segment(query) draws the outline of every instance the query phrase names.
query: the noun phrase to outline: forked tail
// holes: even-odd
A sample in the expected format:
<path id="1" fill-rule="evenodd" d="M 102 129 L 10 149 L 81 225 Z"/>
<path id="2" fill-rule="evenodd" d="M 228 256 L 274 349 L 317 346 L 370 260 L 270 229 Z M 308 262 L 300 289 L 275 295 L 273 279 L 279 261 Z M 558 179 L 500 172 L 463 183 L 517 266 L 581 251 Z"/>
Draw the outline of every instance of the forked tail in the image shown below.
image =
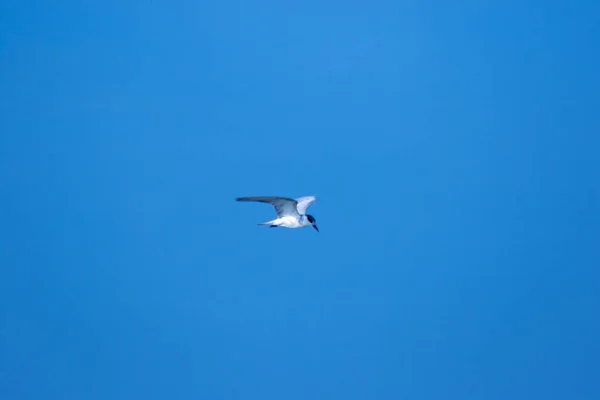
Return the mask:
<path id="1" fill-rule="evenodd" d="M 279 222 L 275 219 L 276 220 L 271 220 L 266 222 L 257 224 L 259 226 L 265 226 L 274 227 L 278 227 L 279 224 L 276 222 Z"/>

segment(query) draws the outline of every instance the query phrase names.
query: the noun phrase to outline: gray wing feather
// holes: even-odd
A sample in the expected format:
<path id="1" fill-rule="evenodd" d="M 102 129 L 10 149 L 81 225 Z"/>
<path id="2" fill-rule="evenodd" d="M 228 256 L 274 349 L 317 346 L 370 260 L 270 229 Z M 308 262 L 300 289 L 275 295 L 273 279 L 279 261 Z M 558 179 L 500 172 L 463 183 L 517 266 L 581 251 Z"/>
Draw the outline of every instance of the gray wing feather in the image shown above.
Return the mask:
<path id="1" fill-rule="evenodd" d="M 297 202 L 297 206 L 296 206 L 298 213 L 303 214 L 305 214 L 309 206 L 316 201 L 316 197 L 314 196 L 306 196 L 295 199 Z"/>
<path id="2" fill-rule="evenodd" d="M 293 215 L 298 215 L 297 204 L 296 200 L 284 197 L 268 196 L 253 196 L 249 197 L 242 197 L 236 198 L 236 201 L 258 202 L 265 203 L 273 205 L 277 213 L 278 217 L 288 216 Z"/>

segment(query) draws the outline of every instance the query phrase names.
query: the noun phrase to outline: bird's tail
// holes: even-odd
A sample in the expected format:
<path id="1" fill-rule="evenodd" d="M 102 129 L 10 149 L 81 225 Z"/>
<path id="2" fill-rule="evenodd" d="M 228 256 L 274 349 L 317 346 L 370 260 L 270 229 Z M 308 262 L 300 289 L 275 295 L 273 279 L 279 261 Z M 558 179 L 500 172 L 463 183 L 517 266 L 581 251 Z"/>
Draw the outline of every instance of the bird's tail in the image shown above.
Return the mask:
<path id="1" fill-rule="evenodd" d="M 272 220 L 264 223 L 260 223 L 256 225 L 258 226 L 262 226 L 277 227 L 276 220 Z"/>
<path id="2" fill-rule="evenodd" d="M 261 226 L 269 226 L 271 228 L 275 228 L 279 226 L 275 225 L 274 225 L 266 223 L 261 223 L 256 225 Z"/>

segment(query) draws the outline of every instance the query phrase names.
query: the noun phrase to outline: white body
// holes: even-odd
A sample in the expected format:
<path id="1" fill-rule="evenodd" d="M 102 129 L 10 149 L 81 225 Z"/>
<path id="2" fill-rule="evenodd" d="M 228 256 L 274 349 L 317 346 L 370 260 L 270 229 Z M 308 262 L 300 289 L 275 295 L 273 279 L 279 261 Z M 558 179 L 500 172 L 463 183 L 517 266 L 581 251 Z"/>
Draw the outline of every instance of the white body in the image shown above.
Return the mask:
<path id="1" fill-rule="evenodd" d="M 282 197 L 262 196 L 258 197 L 244 197 L 235 199 L 238 201 L 251 201 L 267 203 L 273 205 L 277 213 L 277 218 L 259 225 L 275 227 L 296 228 L 302 228 L 312 226 L 317 230 L 315 222 L 311 222 L 307 216 L 306 211 L 310 205 L 316 201 L 316 196 L 306 196 L 295 199 Z"/>
<path id="2" fill-rule="evenodd" d="M 279 218 L 260 224 L 258 225 L 265 225 L 282 227 L 289 228 L 302 228 L 312 226 L 305 215 L 302 215 L 298 217 L 290 216 L 286 216 Z"/>

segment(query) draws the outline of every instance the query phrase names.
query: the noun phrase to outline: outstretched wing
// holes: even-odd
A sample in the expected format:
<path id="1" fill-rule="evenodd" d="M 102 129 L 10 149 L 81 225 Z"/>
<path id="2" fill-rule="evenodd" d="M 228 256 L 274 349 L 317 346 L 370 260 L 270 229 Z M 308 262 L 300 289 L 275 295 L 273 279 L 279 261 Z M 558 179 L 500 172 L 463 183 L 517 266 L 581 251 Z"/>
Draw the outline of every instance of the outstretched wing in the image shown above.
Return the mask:
<path id="1" fill-rule="evenodd" d="M 296 199 L 297 205 L 296 207 L 299 214 L 305 214 L 309 206 L 316 201 L 316 197 L 314 196 L 305 196 Z"/>
<path id="2" fill-rule="evenodd" d="M 236 201 L 248 201 L 266 203 L 273 205 L 276 211 L 279 218 L 286 216 L 298 216 L 297 205 L 297 201 L 293 199 L 283 197 L 265 196 L 255 196 L 251 197 L 244 197 L 236 198 Z"/>

